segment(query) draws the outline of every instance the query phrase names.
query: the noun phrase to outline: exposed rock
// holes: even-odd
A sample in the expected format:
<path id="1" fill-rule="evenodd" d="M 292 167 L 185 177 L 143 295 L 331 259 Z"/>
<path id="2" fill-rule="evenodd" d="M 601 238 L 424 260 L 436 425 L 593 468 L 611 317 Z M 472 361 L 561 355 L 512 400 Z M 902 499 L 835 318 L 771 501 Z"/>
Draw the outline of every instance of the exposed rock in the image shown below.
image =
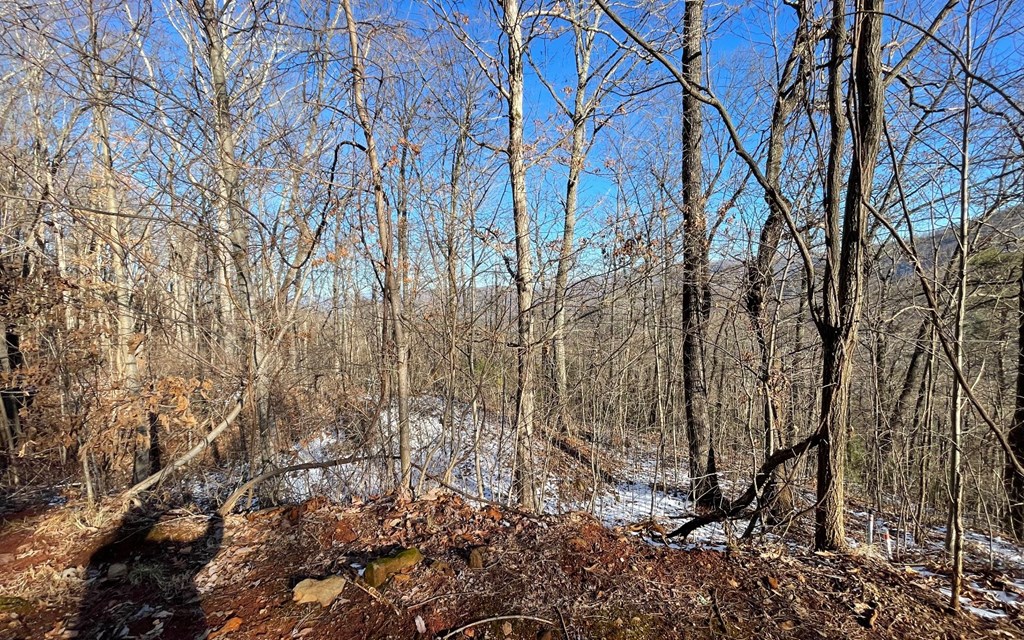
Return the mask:
<path id="1" fill-rule="evenodd" d="M 121 578 L 127 574 L 128 568 L 126 564 L 122 563 L 115 563 L 110 565 L 107 571 L 107 578 L 111 580 Z"/>
<path id="2" fill-rule="evenodd" d="M 346 584 L 346 579 L 341 576 L 331 576 L 322 580 L 306 579 L 298 583 L 293 589 L 293 600 L 301 604 L 305 603 L 318 602 L 322 607 L 327 607 L 340 595 Z"/>
<path id="3" fill-rule="evenodd" d="M 375 588 L 380 586 L 392 575 L 416 565 L 424 558 L 417 548 L 410 548 L 401 551 L 391 556 L 378 558 L 367 565 L 364 574 L 364 579 L 368 586 Z"/>

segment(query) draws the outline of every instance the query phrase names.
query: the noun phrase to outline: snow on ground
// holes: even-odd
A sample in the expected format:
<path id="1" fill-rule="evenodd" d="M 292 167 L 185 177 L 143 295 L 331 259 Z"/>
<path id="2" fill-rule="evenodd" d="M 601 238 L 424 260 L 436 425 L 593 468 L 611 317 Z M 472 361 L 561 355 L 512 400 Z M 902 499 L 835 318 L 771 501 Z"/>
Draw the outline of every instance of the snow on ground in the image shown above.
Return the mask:
<path id="1" fill-rule="evenodd" d="M 1024 578 L 1020 577 L 1024 572 L 1024 566 L 1021 561 L 1023 551 L 1020 547 L 998 536 L 990 537 L 974 531 L 965 531 L 965 556 L 969 561 L 960 602 L 964 609 L 978 616 L 990 619 L 1005 617 L 1011 612 L 1017 614 L 1024 612 Z M 904 569 L 922 578 L 921 586 L 932 589 L 947 599 L 952 595 L 948 585 L 949 577 L 931 570 L 932 564 L 907 564 Z M 945 527 L 932 527 L 919 547 L 909 537 L 906 549 L 919 552 L 926 558 L 942 558 L 944 553 L 942 541 L 945 534 Z M 994 580 L 970 573 L 970 567 L 978 564 L 988 564 L 993 567 L 997 566 L 1019 577 L 1013 578 L 1005 577 Z"/>
<path id="2" fill-rule="evenodd" d="M 608 461 L 620 481 L 614 484 L 593 482 L 590 470 L 556 450 L 537 444 L 534 448 L 535 466 L 544 473 L 542 498 L 545 512 L 589 511 L 611 528 L 646 522 L 670 531 L 695 510 L 687 494 L 689 483 L 685 461 L 668 462 L 651 459 L 646 452 L 621 455 L 621 459 Z M 422 493 L 440 481 L 469 495 L 500 502 L 508 500 L 515 455 L 514 430 L 492 417 L 473 413 L 467 405 L 457 405 L 450 414 L 453 429 L 446 426 L 444 400 L 427 398 L 415 401 L 410 419 L 414 469 L 413 484 Z M 397 462 L 377 460 L 292 473 L 281 480 L 277 495 L 284 500 L 298 502 L 313 496 L 326 496 L 338 501 L 381 494 L 394 483 Z M 976 576 L 968 576 L 962 601 L 966 610 L 987 618 L 1007 616 L 1007 611 L 1024 612 L 1024 577 L 993 584 Z M 1010 570 L 1015 576 L 1024 576 L 1024 549 L 1005 538 L 968 531 L 966 549 L 970 558 Z M 291 460 L 282 460 L 282 464 L 329 461 L 355 454 L 340 427 L 320 432 L 293 447 Z M 911 533 L 896 529 L 875 513 L 874 546 L 881 557 L 887 556 L 886 537 L 895 548 L 924 553 L 925 558 L 941 551 L 942 528 L 931 529 L 925 540 L 915 541 Z M 724 550 L 729 542 L 741 536 L 749 522 L 741 520 L 705 526 L 693 533 L 685 543 L 669 545 L 674 548 Z M 397 414 L 392 408 L 381 412 L 377 448 L 397 449 Z M 196 481 L 191 488 L 193 495 L 213 497 L 217 489 L 233 484 L 228 477 L 243 475 L 240 468 L 232 474 L 218 473 Z M 949 596 L 945 577 L 919 564 L 906 567 L 918 575 L 926 587 Z M 873 515 L 863 511 L 851 511 L 851 522 L 866 538 L 866 523 Z M 567 490 L 567 478 L 558 475 L 574 468 L 585 481 L 576 480 L 575 490 Z M 719 481 L 727 495 L 735 491 L 734 483 L 724 478 Z M 866 543 L 850 537 L 851 545 L 862 548 Z M 895 536 L 903 535 L 897 546 Z"/>
<path id="3" fill-rule="evenodd" d="M 506 500 L 510 489 L 514 444 L 511 432 L 480 416 L 475 419 L 469 407 L 458 405 L 452 412 L 453 428 L 445 428 L 445 402 L 435 399 L 423 399 L 414 403 L 410 417 L 411 448 L 413 452 L 413 486 L 421 490 L 431 486 L 433 480 L 439 480 L 461 491 L 491 500 Z M 369 461 L 321 469 L 313 469 L 291 474 L 285 482 L 284 498 L 298 501 L 317 494 L 341 500 L 356 496 L 363 497 L 382 493 L 393 484 L 398 461 Z M 339 429 L 319 433 L 294 447 L 292 463 L 323 462 L 356 454 Z M 380 443 L 375 447 L 398 451 L 398 411 L 390 408 L 383 410 L 379 421 Z M 543 463 L 542 451 L 535 452 L 539 464 Z"/>

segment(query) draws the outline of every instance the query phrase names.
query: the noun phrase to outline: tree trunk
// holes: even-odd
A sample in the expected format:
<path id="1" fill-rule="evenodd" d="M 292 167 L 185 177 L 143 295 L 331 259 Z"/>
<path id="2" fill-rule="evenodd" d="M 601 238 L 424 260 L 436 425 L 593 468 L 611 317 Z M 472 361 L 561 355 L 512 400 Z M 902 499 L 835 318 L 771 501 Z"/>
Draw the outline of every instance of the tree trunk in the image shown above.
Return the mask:
<path id="1" fill-rule="evenodd" d="M 837 0 L 833 6 L 832 29 L 832 51 L 829 74 L 829 103 L 832 132 L 827 170 L 826 199 L 826 238 L 827 254 L 821 319 L 819 325 L 823 346 L 822 392 L 818 431 L 819 435 L 815 545 L 820 551 L 845 548 L 844 493 L 845 454 L 852 360 L 862 313 L 865 248 L 868 238 L 867 216 L 880 140 L 884 91 L 881 63 L 881 43 L 883 0 L 858 0 L 855 20 L 852 73 L 850 86 L 852 120 L 856 125 L 853 134 L 853 149 L 840 237 L 838 203 L 845 114 L 843 109 L 841 73 L 845 33 L 845 9 L 843 0 Z"/>
<path id="2" fill-rule="evenodd" d="M 107 217 L 111 259 L 111 272 L 116 325 L 114 341 L 115 365 L 117 376 L 132 402 L 139 403 L 142 386 L 136 353 L 142 348 L 142 341 L 135 342 L 135 319 L 132 313 L 131 286 L 128 280 L 128 251 L 122 232 L 120 219 L 113 215 Z M 120 212 L 108 114 L 110 98 L 102 70 L 102 62 L 98 44 L 97 17 L 93 11 L 89 13 L 93 62 L 92 75 L 94 99 L 96 103 L 93 114 L 97 155 L 100 166 L 102 207 L 111 212 Z M 153 441 L 151 423 L 140 410 L 134 430 L 132 482 L 137 482 L 154 472 L 152 463 Z"/>
<path id="3" fill-rule="evenodd" d="M 693 500 L 705 507 L 715 507 L 721 502 L 721 492 L 713 466 L 714 453 L 709 415 L 703 347 L 706 323 L 710 310 L 708 239 L 703 184 L 702 149 L 702 104 L 693 92 L 684 90 L 682 112 L 683 121 L 682 182 L 683 225 L 684 229 L 681 319 L 683 328 L 682 373 L 685 395 L 685 406 L 690 458 L 689 462 Z M 699 85 L 702 79 L 703 0 L 687 0 L 685 5 L 682 73 L 691 84 Z"/>
<path id="4" fill-rule="evenodd" d="M 954 379 L 951 398 L 949 493 L 950 497 L 948 538 L 951 561 L 951 585 L 950 606 L 954 611 L 959 610 L 963 573 L 963 539 L 964 535 L 963 504 L 962 438 L 963 430 L 963 389 L 958 379 Z M 969 194 L 971 103 L 971 81 L 969 75 L 965 75 L 963 89 L 960 174 L 958 248 L 958 286 L 954 311 L 953 359 L 958 370 L 963 368 L 964 360 L 963 348 L 965 315 L 967 302 Z M 971 31 L 973 2 L 968 0 L 965 30 L 964 34 L 966 73 L 971 73 L 972 35 Z"/>
<path id="5" fill-rule="evenodd" d="M 234 306 L 240 306 L 242 313 L 241 324 L 222 326 L 227 355 L 241 357 L 245 378 L 253 393 L 254 418 L 261 446 L 260 465 L 272 464 L 272 445 L 275 435 L 270 413 L 268 368 L 263 360 L 270 358 L 257 312 L 254 287 L 249 261 L 248 232 L 242 209 L 242 192 L 236 155 L 236 134 L 232 114 L 232 102 L 227 76 L 227 44 L 225 40 L 224 8 L 220 10 L 212 0 L 197 4 L 200 23 L 206 43 L 206 58 L 213 101 L 216 156 L 214 170 L 217 180 L 215 203 L 220 227 L 218 246 L 227 245 L 227 260 L 221 260 L 224 273 L 222 300 L 222 315 L 232 313 Z M 227 275 L 229 269 L 234 269 L 234 283 Z M 234 300 L 233 305 L 226 305 L 224 300 Z"/>
<path id="6" fill-rule="evenodd" d="M 352 60 L 353 82 L 353 98 L 360 124 L 366 143 L 365 147 L 370 169 L 379 243 L 382 256 L 384 278 L 382 294 L 386 308 L 385 326 L 389 326 L 390 331 L 385 330 L 383 351 L 388 353 L 387 342 L 390 337 L 396 373 L 400 468 L 399 491 L 406 492 L 411 491 L 411 453 L 409 351 L 405 333 L 404 316 L 394 255 L 394 238 L 391 215 L 384 193 L 383 174 L 378 155 L 372 120 L 364 98 L 365 76 L 365 63 L 359 43 L 357 25 L 351 9 L 351 0 L 344 0 L 343 7 L 345 12 Z M 385 368 L 388 363 L 385 357 Z"/>
<path id="7" fill-rule="evenodd" d="M 503 26 L 508 42 L 508 86 L 505 96 L 507 100 L 509 137 L 507 150 L 516 242 L 516 266 L 515 277 L 517 297 L 517 382 L 515 411 L 516 471 L 514 481 L 514 495 L 521 507 L 527 510 L 536 510 L 536 491 L 531 448 L 534 424 L 534 372 L 535 348 L 533 342 L 533 321 L 534 277 L 532 263 L 531 220 L 527 202 L 523 112 L 524 71 L 523 66 L 525 44 L 522 32 L 522 19 L 518 0 L 503 0 Z"/>
<path id="8" fill-rule="evenodd" d="M 568 421 L 568 383 L 566 345 L 566 314 L 565 303 L 569 272 L 573 262 L 574 240 L 580 178 L 582 174 L 586 157 L 586 128 L 593 108 L 588 104 L 586 92 L 595 33 L 574 21 L 573 26 L 577 80 L 574 97 L 569 161 L 564 208 L 563 232 L 556 272 L 553 296 L 554 302 L 553 335 L 552 344 L 555 384 L 559 418 L 564 429 Z M 582 20 L 583 15 L 579 15 L 577 20 Z"/>
<path id="9" fill-rule="evenodd" d="M 1024 259 L 1022 261 L 1019 277 L 1018 310 L 1018 331 L 1016 389 L 1015 409 L 1008 435 L 1008 439 L 1016 458 L 1024 461 Z M 1007 514 L 1009 528 L 1018 540 L 1024 540 L 1024 475 L 1017 472 L 1012 464 L 1007 463 L 1004 468 L 1004 480 L 1009 504 Z"/>
<path id="10" fill-rule="evenodd" d="M 762 386 L 763 402 L 763 446 L 765 460 L 774 453 L 781 429 L 792 432 L 791 418 L 787 418 L 784 375 L 775 362 L 775 337 L 769 326 L 767 297 L 772 290 L 778 250 L 784 227 L 784 214 L 775 198 L 766 190 L 764 197 L 769 213 L 761 230 L 755 258 L 748 265 L 745 304 L 752 326 L 760 355 L 758 374 Z M 789 115 L 804 93 L 804 88 L 813 49 L 806 24 L 808 9 L 803 3 L 792 4 L 797 14 L 797 37 L 785 65 L 773 111 L 768 141 L 765 177 L 776 193 L 781 193 L 781 177 L 785 138 Z M 793 509 L 791 492 L 778 487 L 778 473 L 773 470 L 762 499 L 769 505 L 768 513 L 772 520 L 780 520 Z"/>

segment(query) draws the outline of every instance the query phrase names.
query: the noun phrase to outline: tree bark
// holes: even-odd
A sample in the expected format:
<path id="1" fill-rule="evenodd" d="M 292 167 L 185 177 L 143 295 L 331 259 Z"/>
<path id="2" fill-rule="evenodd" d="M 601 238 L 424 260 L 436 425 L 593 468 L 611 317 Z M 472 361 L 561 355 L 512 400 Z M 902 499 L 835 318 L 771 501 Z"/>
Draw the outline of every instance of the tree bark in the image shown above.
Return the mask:
<path id="1" fill-rule="evenodd" d="M 142 348 L 142 341 L 135 342 L 135 319 L 132 313 L 131 285 L 128 280 L 129 257 L 119 218 L 112 215 L 107 217 L 109 241 L 111 255 L 110 268 L 115 309 L 114 366 L 118 380 L 122 383 L 130 401 L 139 404 L 142 386 L 136 353 Z M 120 212 L 109 118 L 110 91 L 103 73 L 103 62 L 98 40 L 98 17 L 94 11 L 89 11 L 90 31 L 92 87 L 94 101 L 93 118 L 97 158 L 100 166 L 102 206 L 109 212 Z M 137 482 L 153 473 L 153 426 L 140 408 L 134 429 L 132 481 Z"/>
<path id="2" fill-rule="evenodd" d="M 837 0 L 833 6 L 832 27 L 832 51 L 829 73 L 829 106 L 832 131 L 827 170 L 826 197 L 826 238 L 827 252 L 821 317 L 819 324 L 823 347 L 822 392 L 818 431 L 819 435 L 815 545 L 820 550 L 845 549 L 844 489 L 845 457 L 851 369 L 862 312 L 865 249 L 868 238 L 867 216 L 880 140 L 884 94 L 881 60 L 881 43 L 883 0 L 858 0 L 855 15 L 849 109 L 855 126 L 852 133 L 853 149 L 840 236 L 838 194 L 841 187 L 840 176 L 844 129 L 841 71 L 845 36 L 845 8 L 843 0 Z"/>
<path id="3" fill-rule="evenodd" d="M 270 354 L 257 310 L 248 252 L 248 231 L 242 207 L 243 190 L 240 184 L 236 147 L 236 133 L 232 113 L 232 101 L 227 74 L 227 46 L 224 19 L 231 3 L 218 8 L 214 0 L 206 0 L 196 3 L 200 25 L 205 39 L 207 63 L 214 110 L 214 132 L 216 155 L 213 169 L 217 179 L 215 205 L 218 215 L 219 232 L 218 247 L 226 246 L 226 260 L 220 248 L 222 266 L 225 274 L 221 302 L 222 316 L 233 315 L 234 306 L 241 307 L 242 317 L 238 326 L 227 324 L 221 327 L 227 355 L 240 357 L 245 378 L 253 394 L 254 419 L 260 443 L 260 463 L 263 467 L 272 463 L 273 440 L 277 437 L 270 409 L 270 382 L 268 378 Z M 230 269 L 234 269 L 234 283 L 226 275 Z M 234 305 L 226 305 L 227 300 L 234 300 Z"/>
<path id="4" fill-rule="evenodd" d="M 703 347 L 706 323 L 710 309 L 708 237 L 703 183 L 702 148 L 703 127 L 702 103 L 692 91 L 684 90 L 682 110 L 683 123 L 682 158 L 683 254 L 681 319 L 683 330 L 682 365 L 687 431 L 689 443 L 689 464 L 693 500 L 705 507 L 715 507 L 722 501 L 721 491 L 713 467 L 714 454 L 708 403 Z M 693 85 L 700 85 L 702 77 L 703 0 L 686 0 L 684 12 L 682 75 Z"/>
<path id="5" fill-rule="evenodd" d="M 758 374 L 762 386 L 764 454 L 766 460 L 774 453 L 781 430 L 792 432 L 792 419 L 788 417 L 783 376 L 775 361 L 775 335 L 769 326 L 767 297 L 773 286 L 775 266 L 785 224 L 784 213 L 768 191 L 763 196 L 769 212 L 761 230 L 755 258 L 748 264 L 745 306 L 752 325 L 760 356 Z M 792 49 L 784 66 L 782 77 L 773 109 L 768 141 L 765 177 L 774 190 L 781 194 L 780 182 L 787 124 L 790 114 L 803 95 L 813 49 L 806 21 L 809 9 L 804 2 L 792 4 L 797 14 L 797 33 Z M 778 475 L 773 472 L 768 481 L 763 499 L 774 519 L 781 519 L 792 507 L 792 493 L 778 486 Z"/>
<path id="6" fill-rule="evenodd" d="M 1017 459 L 1024 460 L 1024 258 L 1022 261 L 1018 286 L 1018 331 L 1016 389 L 1015 407 L 1008 435 L 1008 439 L 1013 453 Z M 1024 540 L 1024 474 L 1019 473 L 1012 464 L 1006 463 L 1003 476 L 1009 504 L 1007 514 L 1008 526 L 1018 540 Z"/>
<path id="7" fill-rule="evenodd" d="M 971 85 L 970 75 L 972 59 L 972 23 L 973 1 L 967 0 L 964 37 L 966 73 L 964 79 L 961 126 L 959 180 L 959 217 L 957 261 L 958 271 L 958 285 L 954 310 L 953 358 L 957 369 L 962 369 L 964 364 L 963 341 L 968 289 L 968 245 L 970 170 Z M 951 394 L 949 485 L 950 497 L 948 539 L 951 562 L 951 584 L 950 607 L 955 611 L 960 610 L 960 594 L 962 589 L 964 554 L 963 488 L 964 481 L 962 468 L 963 404 L 963 389 L 959 381 L 954 379 Z"/>
<path id="8" fill-rule="evenodd" d="M 577 80 L 571 117 L 572 123 L 568 172 L 566 184 L 562 238 L 556 270 L 553 296 L 554 310 L 552 348 L 556 396 L 558 404 L 559 418 L 564 429 L 568 422 L 568 382 L 566 344 L 566 311 L 565 306 L 569 272 L 573 262 L 575 228 L 578 202 L 579 183 L 585 163 L 587 142 L 586 137 L 587 123 L 593 111 L 586 94 L 595 35 L 594 30 L 584 28 L 580 23 L 584 17 L 581 12 L 573 23 L 575 63 Z"/>
<path id="9" fill-rule="evenodd" d="M 520 506 L 527 511 L 536 510 L 536 490 L 531 447 L 534 429 L 535 393 L 534 387 L 535 349 L 533 333 L 534 278 L 532 260 L 531 219 L 527 201 L 523 111 L 524 72 L 523 63 L 525 51 L 519 0 L 503 0 L 503 28 L 507 41 L 508 67 L 508 86 L 506 94 L 509 137 L 507 151 L 514 221 L 516 254 L 515 279 L 517 298 L 517 383 L 515 408 L 516 458 L 513 493 Z"/>

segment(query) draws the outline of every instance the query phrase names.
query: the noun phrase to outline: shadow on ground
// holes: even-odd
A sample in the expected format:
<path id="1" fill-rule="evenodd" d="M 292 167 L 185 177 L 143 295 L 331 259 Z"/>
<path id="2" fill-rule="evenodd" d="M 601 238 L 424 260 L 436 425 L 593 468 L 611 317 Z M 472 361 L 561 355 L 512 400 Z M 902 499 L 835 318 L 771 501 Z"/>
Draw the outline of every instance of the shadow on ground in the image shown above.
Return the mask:
<path id="1" fill-rule="evenodd" d="M 91 557 L 86 574 L 87 586 L 74 627 L 80 639 L 143 638 L 150 637 L 192 639 L 203 635 L 207 630 L 206 618 L 194 580 L 199 571 L 217 555 L 223 538 L 223 520 L 215 516 L 210 518 L 201 537 L 189 537 L 165 518 L 166 512 L 142 507 L 128 511 L 110 542 L 96 551 Z"/>

